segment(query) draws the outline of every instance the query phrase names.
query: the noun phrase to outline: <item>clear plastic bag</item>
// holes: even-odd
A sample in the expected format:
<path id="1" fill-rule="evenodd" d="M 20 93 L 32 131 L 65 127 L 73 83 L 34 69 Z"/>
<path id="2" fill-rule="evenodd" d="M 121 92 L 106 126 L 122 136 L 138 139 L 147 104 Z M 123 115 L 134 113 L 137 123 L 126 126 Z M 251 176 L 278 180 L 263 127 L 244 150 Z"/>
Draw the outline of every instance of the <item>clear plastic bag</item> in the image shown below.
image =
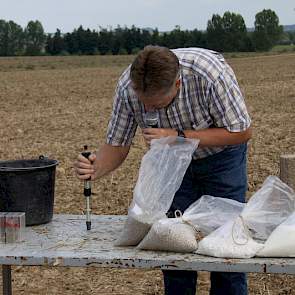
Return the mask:
<path id="1" fill-rule="evenodd" d="M 186 171 L 191 161 L 193 152 L 196 150 L 199 140 L 176 137 L 168 137 L 155 140 L 152 140 L 150 149 L 143 157 L 139 171 L 138 179 L 133 194 L 133 199 L 128 211 L 128 219 L 123 230 L 123 233 L 115 245 L 136 245 L 145 235 L 154 222 L 164 217 L 171 205 L 175 194 L 180 186 Z M 133 222 L 136 221 L 138 230 L 130 231 L 128 229 Z M 146 230 L 139 230 L 144 227 Z"/>
<path id="2" fill-rule="evenodd" d="M 164 218 L 154 223 L 150 230 L 144 238 L 137 247 L 138 249 L 153 250 L 167 251 L 187 253 L 194 252 L 197 248 L 197 244 L 198 246 L 196 235 L 197 233 L 194 228 L 190 224 L 184 223 L 181 218 Z"/>
<path id="3" fill-rule="evenodd" d="M 185 210 L 183 215 L 179 212 L 175 212 L 175 215 L 179 218 L 164 218 L 153 224 L 151 229 L 138 246 L 139 249 L 169 251 L 190 253 L 197 250 L 198 242 L 202 237 L 208 234 L 225 223 L 229 220 L 232 220 L 240 214 L 245 204 L 229 199 L 222 198 L 204 195 Z"/>
<path id="4" fill-rule="evenodd" d="M 295 257 L 295 212 L 291 215 L 273 231 L 265 243 L 264 248 L 258 252 L 256 256 L 269 257 Z"/>
<path id="5" fill-rule="evenodd" d="M 295 206 L 295 196 L 293 190 L 284 183 L 277 177 L 273 176 L 269 176 L 265 181 L 262 186 L 250 199 L 238 218 L 222 226 L 210 234 L 201 241 L 198 248 L 197 253 L 200 254 L 218 257 L 237 258 L 249 258 L 255 256 L 257 252 L 263 248 L 263 243 L 269 236 L 274 229 L 294 212 Z"/>
<path id="6" fill-rule="evenodd" d="M 266 240 L 274 229 L 294 212 L 295 208 L 295 195 L 293 190 L 276 176 L 269 176 L 264 182 L 261 188 L 251 197 L 242 213 L 242 216 L 253 238 L 257 240 L 264 241 Z"/>
<path id="7" fill-rule="evenodd" d="M 231 199 L 216 197 L 208 195 L 204 195 L 198 200 L 189 206 L 185 211 L 182 217 L 185 221 L 188 221 L 194 225 L 203 235 L 207 235 L 228 221 L 233 219 L 239 215 L 244 208 L 245 204 Z"/>
<path id="8" fill-rule="evenodd" d="M 204 255 L 225 258 L 249 258 L 254 257 L 257 252 L 263 248 L 263 244 L 259 243 L 255 241 L 250 237 L 248 232 L 244 224 L 242 219 L 239 217 L 234 220 L 229 221 L 225 224 L 217 229 L 200 241 L 196 253 Z"/>

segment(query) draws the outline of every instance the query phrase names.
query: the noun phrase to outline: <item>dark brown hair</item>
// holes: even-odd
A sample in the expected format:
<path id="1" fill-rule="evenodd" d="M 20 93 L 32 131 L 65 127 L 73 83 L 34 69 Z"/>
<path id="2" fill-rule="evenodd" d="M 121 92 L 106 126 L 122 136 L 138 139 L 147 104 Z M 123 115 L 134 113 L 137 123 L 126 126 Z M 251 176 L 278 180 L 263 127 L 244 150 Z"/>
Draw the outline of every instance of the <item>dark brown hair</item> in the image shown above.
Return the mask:
<path id="1" fill-rule="evenodd" d="M 169 91 L 173 84 L 177 76 L 179 69 L 179 62 L 177 57 L 172 51 L 165 47 L 155 46 L 150 45 L 141 50 L 131 65 L 130 76 L 132 82 L 132 86 L 136 92 L 138 92 L 147 96 L 151 95 L 150 96 L 163 91 Z"/>

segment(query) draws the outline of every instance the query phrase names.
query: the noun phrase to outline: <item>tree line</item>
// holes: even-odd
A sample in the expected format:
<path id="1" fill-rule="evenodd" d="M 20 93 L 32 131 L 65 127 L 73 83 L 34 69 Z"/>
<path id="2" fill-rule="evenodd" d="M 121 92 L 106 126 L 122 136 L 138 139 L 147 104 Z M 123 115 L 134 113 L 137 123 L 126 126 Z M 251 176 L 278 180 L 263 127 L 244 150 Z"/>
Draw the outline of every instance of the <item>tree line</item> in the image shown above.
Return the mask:
<path id="1" fill-rule="evenodd" d="M 192 47 L 199 47 L 208 48 L 222 52 L 251 51 L 266 51 L 270 49 L 279 42 L 283 35 L 283 31 L 282 27 L 279 23 L 279 19 L 275 12 L 269 9 L 265 9 L 255 15 L 254 32 L 248 32 L 243 17 L 239 14 L 230 12 L 226 12 L 221 16 L 215 13 L 208 22 L 206 31 L 201 31 L 197 29 L 191 30 L 182 30 L 178 25 L 170 32 L 159 32 L 158 29 L 141 29 L 134 26 L 130 28 L 118 26 L 114 29 L 107 29 L 101 27 L 97 30 L 84 29 L 82 25 L 70 33 L 63 34 L 58 28 L 54 34 L 46 34 L 40 21 L 30 21 L 24 29 L 13 21 L 0 20 L 0 55 L 5 56 L 28 55 L 57 55 L 80 54 L 86 55 L 97 54 L 105 55 L 110 54 L 116 55 L 121 54 L 135 54 L 146 45 L 151 44 L 169 47 L 169 48 Z M 295 39 L 295 33 L 291 32 L 287 37 L 293 42 Z M 286 40 L 286 33 L 284 37 Z"/>

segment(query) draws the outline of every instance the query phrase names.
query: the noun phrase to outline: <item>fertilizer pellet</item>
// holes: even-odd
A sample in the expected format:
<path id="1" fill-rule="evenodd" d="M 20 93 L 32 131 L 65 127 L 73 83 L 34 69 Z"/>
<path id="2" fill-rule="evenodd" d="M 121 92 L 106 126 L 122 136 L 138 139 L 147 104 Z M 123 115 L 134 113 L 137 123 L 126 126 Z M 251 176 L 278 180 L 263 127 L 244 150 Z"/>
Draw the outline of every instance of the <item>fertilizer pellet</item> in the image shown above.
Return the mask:
<path id="1" fill-rule="evenodd" d="M 193 252 L 197 249 L 198 244 L 196 238 L 196 232 L 194 228 L 190 225 L 186 224 L 182 222 L 171 222 L 168 218 L 165 222 L 160 221 L 156 222 L 146 236 L 138 246 L 137 249 L 154 250 L 158 250 L 167 251 L 188 253 Z"/>
<path id="2" fill-rule="evenodd" d="M 129 216 L 128 216 L 123 228 L 123 231 L 121 235 L 115 243 L 115 246 L 136 246 L 143 239 L 150 229 L 151 226 L 149 224 L 143 223 Z"/>

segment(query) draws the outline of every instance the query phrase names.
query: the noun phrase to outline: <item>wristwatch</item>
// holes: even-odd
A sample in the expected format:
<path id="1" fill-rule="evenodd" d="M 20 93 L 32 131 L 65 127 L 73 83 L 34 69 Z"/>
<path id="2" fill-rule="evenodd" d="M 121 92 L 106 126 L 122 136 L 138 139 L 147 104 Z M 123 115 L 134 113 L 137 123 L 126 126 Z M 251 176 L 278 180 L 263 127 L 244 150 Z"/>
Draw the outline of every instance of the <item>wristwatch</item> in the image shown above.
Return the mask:
<path id="1" fill-rule="evenodd" d="M 178 136 L 178 137 L 182 137 L 185 138 L 186 137 L 183 131 L 181 130 L 177 130 Z"/>

